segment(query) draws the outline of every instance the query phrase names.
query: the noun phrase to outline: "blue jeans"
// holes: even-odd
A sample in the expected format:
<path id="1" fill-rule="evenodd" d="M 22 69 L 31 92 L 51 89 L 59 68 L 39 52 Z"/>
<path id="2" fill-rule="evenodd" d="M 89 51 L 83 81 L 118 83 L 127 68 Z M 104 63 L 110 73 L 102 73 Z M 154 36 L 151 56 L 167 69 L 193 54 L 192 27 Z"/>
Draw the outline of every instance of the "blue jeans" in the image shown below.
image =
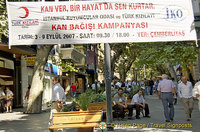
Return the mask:
<path id="1" fill-rule="evenodd" d="M 146 86 L 146 95 L 148 95 L 149 91 L 149 86 Z"/>
<path id="2" fill-rule="evenodd" d="M 173 104 L 174 98 L 173 100 L 173 95 L 170 91 L 169 93 L 167 92 L 165 93 L 161 93 L 162 104 L 163 104 L 164 109 L 164 113 L 166 120 L 169 120 L 174 118 L 174 108 Z"/>
<path id="3" fill-rule="evenodd" d="M 72 96 L 75 97 L 76 96 L 76 92 L 72 92 Z"/>
<path id="4" fill-rule="evenodd" d="M 155 87 L 155 94 L 157 94 L 157 87 Z"/>

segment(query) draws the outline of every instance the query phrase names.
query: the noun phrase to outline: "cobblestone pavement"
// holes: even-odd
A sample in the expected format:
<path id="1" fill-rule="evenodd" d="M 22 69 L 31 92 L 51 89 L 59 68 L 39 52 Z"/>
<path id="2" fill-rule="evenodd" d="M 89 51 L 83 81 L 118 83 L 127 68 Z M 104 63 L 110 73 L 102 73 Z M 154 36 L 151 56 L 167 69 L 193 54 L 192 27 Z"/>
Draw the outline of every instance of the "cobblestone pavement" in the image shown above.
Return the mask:
<path id="1" fill-rule="evenodd" d="M 133 131 L 140 132 L 173 132 L 200 132 L 200 113 L 197 106 L 197 101 L 195 101 L 195 106 L 192 115 L 192 121 L 186 121 L 182 102 L 179 101 L 177 105 L 175 105 L 175 114 L 174 121 L 169 123 L 166 123 L 165 121 L 162 104 L 160 100 L 158 100 L 156 96 L 146 96 L 146 100 L 149 105 L 151 118 L 145 118 L 141 116 L 141 119 L 129 120 L 121 121 L 117 119 L 114 119 L 113 124 L 114 122 L 113 127 L 115 124 L 114 130 L 120 132 L 129 132 Z M 49 110 L 46 110 L 40 114 L 23 114 L 23 109 L 14 109 L 14 113 L 6 113 L 0 114 L 0 132 L 48 132 L 48 130 Z M 76 132 L 76 129 L 64 129 L 65 132 Z M 101 132 L 103 131 L 96 127 L 95 132 Z M 180 128 L 178 127 L 184 126 L 186 127 Z"/>

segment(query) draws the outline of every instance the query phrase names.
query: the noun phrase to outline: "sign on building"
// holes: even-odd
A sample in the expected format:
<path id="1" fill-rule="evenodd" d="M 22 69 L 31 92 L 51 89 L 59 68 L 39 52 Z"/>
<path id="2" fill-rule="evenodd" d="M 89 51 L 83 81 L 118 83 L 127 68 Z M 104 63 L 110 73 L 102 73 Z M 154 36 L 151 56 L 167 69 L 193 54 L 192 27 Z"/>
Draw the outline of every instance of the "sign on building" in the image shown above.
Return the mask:
<path id="1" fill-rule="evenodd" d="M 196 34 L 194 26 L 194 17 L 192 7 L 191 0 L 168 0 L 129 0 L 123 1 L 115 0 L 109 1 L 81 1 L 59 2 L 7 2 L 9 26 L 9 45 L 21 45 L 44 44 L 71 44 L 106 43 L 143 42 L 168 41 L 173 41 L 196 40 Z"/>
<path id="2" fill-rule="evenodd" d="M 26 60 L 27 64 L 26 63 L 27 66 L 28 67 L 33 67 L 35 62 L 36 56 L 34 55 L 30 56 L 27 56 L 27 60 L 26 58 L 27 62 Z"/>

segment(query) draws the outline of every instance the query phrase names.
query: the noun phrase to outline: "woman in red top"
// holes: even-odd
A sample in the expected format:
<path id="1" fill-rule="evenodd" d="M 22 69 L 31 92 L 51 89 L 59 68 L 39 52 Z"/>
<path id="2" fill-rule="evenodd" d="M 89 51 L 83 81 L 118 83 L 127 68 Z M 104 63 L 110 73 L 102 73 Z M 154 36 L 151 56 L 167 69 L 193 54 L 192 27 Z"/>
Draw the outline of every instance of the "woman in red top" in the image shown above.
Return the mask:
<path id="1" fill-rule="evenodd" d="M 76 95 L 76 84 L 75 86 L 73 82 L 71 87 L 72 91 L 72 96 L 75 97 Z"/>

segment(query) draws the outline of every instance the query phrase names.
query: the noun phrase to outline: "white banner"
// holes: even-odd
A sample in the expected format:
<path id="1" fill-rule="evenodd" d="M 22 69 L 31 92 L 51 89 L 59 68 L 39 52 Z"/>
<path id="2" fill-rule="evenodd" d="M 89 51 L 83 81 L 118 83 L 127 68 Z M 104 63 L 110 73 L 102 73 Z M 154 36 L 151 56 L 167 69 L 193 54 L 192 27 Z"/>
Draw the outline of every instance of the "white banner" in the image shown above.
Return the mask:
<path id="1" fill-rule="evenodd" d="M 9 26 L 9 45 L 21 45 L 44 44 L 73 44 L 96 43 L 113 43 L 136 42 L 174 41 L 196 40 L 196 33 L 194 25 L 194 19 L 191 0 L 132 0 L 121 1 L 114 0 L 110 1 L 81 1 L 59 2 L 7 2 Z"/>

